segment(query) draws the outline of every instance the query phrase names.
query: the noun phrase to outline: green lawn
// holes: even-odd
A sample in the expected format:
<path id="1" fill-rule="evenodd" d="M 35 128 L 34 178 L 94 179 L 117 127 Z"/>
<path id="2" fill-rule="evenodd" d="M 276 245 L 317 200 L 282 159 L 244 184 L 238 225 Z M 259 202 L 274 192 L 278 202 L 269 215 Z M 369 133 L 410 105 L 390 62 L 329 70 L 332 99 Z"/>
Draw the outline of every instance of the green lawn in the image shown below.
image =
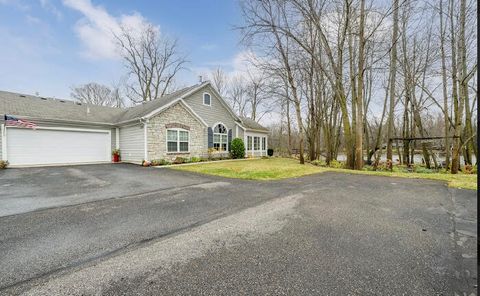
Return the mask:
<path id="1" fill-rule="evenodd" d="M 460 174 L 454 175 L 446 173 L 416 173 L 396 172 L 374 171 L 357 171 L 344 169 L 321 167 L 315 166 L 310 164 L 300 165 L 297 160 L 285 158 L 272 158 L 268 159 L 255 159 L 239 161 L 223 162 L 201 163 L 185 166 L 172 167 L 173 169 L 207 174 L 225 177 L 255 180 L 274 180 L 288 178 L 298 177 L 315 173 L 327 172 L 332 171 L 336 172 L 395 177 L 439 180 L 447 182 L 450 187 L 477 190 L 477 175 Z"/>

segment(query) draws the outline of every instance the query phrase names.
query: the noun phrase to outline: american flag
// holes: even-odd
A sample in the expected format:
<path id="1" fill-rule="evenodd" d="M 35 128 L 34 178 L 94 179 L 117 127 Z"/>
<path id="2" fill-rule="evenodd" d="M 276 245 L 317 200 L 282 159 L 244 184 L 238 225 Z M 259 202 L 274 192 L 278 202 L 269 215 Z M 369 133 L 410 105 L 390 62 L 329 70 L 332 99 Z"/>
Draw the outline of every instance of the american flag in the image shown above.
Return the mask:
<path id="1" fill-rule="evenodd" d="M 6 126 L 15 126 L 29 128 L 35 129 L 37 126 L 35 123 L 25 120 L 14 117 L 9 115 L 5 115 L 4 117 Z"/>

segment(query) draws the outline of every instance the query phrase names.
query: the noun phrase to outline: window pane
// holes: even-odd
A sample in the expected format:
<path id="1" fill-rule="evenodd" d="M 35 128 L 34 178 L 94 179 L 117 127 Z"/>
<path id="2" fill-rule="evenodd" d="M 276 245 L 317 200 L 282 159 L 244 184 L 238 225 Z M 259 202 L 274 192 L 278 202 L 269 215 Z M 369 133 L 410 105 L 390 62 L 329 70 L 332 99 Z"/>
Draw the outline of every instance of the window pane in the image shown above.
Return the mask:
<path id="1" fill-rule="evenodd" d="M 226 134 L 227 133 L 227 129 L 221 124 L 217 124 L 214 128 L 214 133 Z"/>
<path id="2" fill-rule="evenodd" d="M 177 131 L 175 130 L 167 130 L 167 141 L 177 141 Z"/>
<path id="3" fill-rule="evenodd" d="M 220 143 L 220 135 L 216 134 L 214 134 L 213 138 L 213 142 L 216 143 Z"/>
<path id="4" fill-rule="evenodd" d="M 177 142 L 167 142 L 167 152 L 177 152 Z"/>
<path id="5" fill-rule="evenodd" d="M 254 137 L 254 150 L 259 150 L 259 137 Z"/>
<path id="6" fill-rule="evenodd" d="M 188 142 L 180 142 L 180 151 L 183 152 L 187 152 L 188 150 Z"/>
<path id="7" fill-rule="evenodd" d="M 222 143 L 222 149 L 223 151 L 227 151 L 227 143 Z"/>
<path id="8" fill-rule="evenodd" d="M 219 150 L 220 146 L 220 144 L 218 143 L 214 143 L 213 146 L 214 149 Z"/>
<path id="9" fill-rule="evenodd" d="M 247 148 L 248 150 L 252 150 L 252 138 L 251 136 L 247 136 Z"/>
<path id="10" fill-rule="evenodd" d="M 209 94 L 204 94 L 204 104 L 209 105 L 210 105 L 210 101 L 211 99 Z"/>
<path id="11" fill-rule="evenodd" d="M 262 150 L 266 150 L 266 139 L 264 136 L 262 139 Z"/>
<path id="12" fill-rule="evenodd" d="M 187 141 L 189 140 L 188 136 L 188 132 L 186 131 L 179 131 L 179 140 L 182 141 Z"/>
<path id="13" fill-rule="evenodd" d="M 228 136 L 226 135 L 222 135 L 221 138 L 222 143 L 227 143 L 228 141 Z"/>

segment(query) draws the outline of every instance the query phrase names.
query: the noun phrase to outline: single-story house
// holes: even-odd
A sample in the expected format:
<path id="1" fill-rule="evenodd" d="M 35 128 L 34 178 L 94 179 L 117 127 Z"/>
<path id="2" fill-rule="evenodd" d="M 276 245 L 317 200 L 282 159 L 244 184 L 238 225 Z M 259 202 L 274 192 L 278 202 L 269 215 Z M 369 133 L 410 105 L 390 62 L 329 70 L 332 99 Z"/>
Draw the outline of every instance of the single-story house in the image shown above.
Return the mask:
<path id="1" fill-rule="evenodd" d="M 10 165 L 17 166 L 110 162 L 112 149 L 120 149 L 122 162 L 140 163 L 144 160 L 164 159 L 171 160 L 177 157 L 203 157 L 211 150 L 229 151 L 231 140 L 236 137 L 243 139 L 246 146 L 247 156 L 266 156 L 268 143 L 268 129 L 250 119 L 237 116 L 210 83 L 206 81 L 180 90 L 137 106 L 126 108 L 107 107 L 80 103 L 67 100 L 40 97 L 0 91 L 1 137 L 0 159 L 9 161 Z M 35 123 L 37 127 L 33 129 L 5 124 L 3 114 Z"/>

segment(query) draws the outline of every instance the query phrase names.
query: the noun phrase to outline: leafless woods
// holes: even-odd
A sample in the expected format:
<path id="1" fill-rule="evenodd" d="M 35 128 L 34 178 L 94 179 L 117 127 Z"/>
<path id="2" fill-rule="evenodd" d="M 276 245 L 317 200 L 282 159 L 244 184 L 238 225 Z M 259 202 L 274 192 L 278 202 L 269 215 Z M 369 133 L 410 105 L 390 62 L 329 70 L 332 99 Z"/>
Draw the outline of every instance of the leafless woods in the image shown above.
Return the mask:
<path id="1" fill-rule="evenodd" d="M 304 155 L 313 160 L 323 156 L 327 163 L 335 159 L 343 150 L 346 156 L 346 167 L 360 169 L 364 164 L 378 161 L 382 151 L 386 148 L 387 158 L 407 165 L 412 163 L 415 149 L 419 149 L 427 167 L 440 165 L 433 148 L 444 150 L 446 163 L 454 174 L 458 171 L 461 155 L 466 165 L 472 163 L 477 154 L 475 126 L 477 98 L 476 89 L 476 0 L 440 0 L 436 1 L 406 0 L 377 1 L 361 0 L 242 0 L 241 5 L 244 22 L 240 27 L 245 45 L 257 54 L 256 70 L 268 78 L 268 99 L 276 102 L 281 114 L 281 121 L 275 128 L 278 148 L 285 150 L 298 149 L 302 164 Z M 433 137 L 441 140 L 435 142 L 429 141 Z M 296 130 L 294 140 L 291 130 Z"/>

